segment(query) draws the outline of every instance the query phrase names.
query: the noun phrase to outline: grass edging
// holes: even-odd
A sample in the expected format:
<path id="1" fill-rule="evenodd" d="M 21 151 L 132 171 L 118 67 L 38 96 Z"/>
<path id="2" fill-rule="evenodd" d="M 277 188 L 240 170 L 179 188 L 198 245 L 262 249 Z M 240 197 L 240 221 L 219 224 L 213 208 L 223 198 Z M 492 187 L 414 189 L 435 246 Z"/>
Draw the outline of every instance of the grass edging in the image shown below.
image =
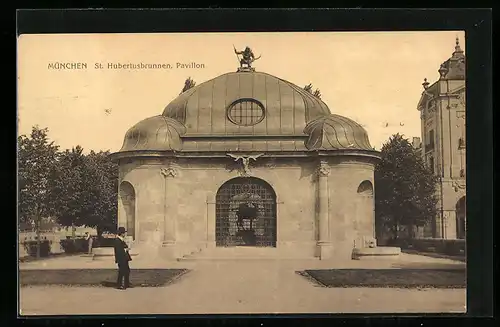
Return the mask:
<path id="1" fill-rule="evenodd" d="M 55 269 L 31 270 L 20 270 L 19 281 L 20 287 L 52 286 L 67 287 L 112 287 L 116 286 L 117 269 Z M 189 269 L 131 269 L 130 282 L 133 287 L 164 287 L 172 284 L 188 273 Z"/>
<path id="2" fill-rule="evenodd" d="M 402 253 L 404 253 L 414 255 L 420 255 L 435 258 L 454 260 L 464 262 L 466 262 L 466 256 L 454 256 L 443 254 L 432 252 L 422 252 L 417 250 L 409 249 L 402 249 Z"/>
<path id="3" fill-rule="evenodd" d="M 330 288 L 389 288 L 412 289 L 461 289 L 466 288 L 466 275 L 465 270 L 451 269 L 320 269 L 314 270 L 295 271 L 297 274 L 305 278 L 316 286 Z"/>

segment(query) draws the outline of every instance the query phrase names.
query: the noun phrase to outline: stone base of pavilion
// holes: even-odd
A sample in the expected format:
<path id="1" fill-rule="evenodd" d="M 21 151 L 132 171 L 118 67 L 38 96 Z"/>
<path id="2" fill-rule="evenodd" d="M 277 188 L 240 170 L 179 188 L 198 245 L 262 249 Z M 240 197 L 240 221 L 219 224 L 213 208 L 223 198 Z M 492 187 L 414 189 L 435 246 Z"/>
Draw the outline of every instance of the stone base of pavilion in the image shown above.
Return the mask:
<path id="1" fill-rule="evenodd" d="M 114 259 L 114 248 L 112 247 L 101 247 L 99 248 L 93 248 L 92 253 L 91 255 L 87 255 L 87 256 L 91 256 L 93 260 L 108 260 L 110 257 Z M 136 257 L 139 254 L 137 250 L 132 248 L 133 249 L 130 249 L 129 253 L 132 258 Z"/>
<path id="2" fill-rule="evenodd" d="M 389 247 L 381 246 L 383 247 L 363 248 L 354 248 L 352 254 L 352 260 L 369 260 L 390 259 L 396 259 L 400 257 L 401 251 L 401 247 Z"/>
<path id="3" fill-rule="evenodd" d="M 235 249 L 227 251 L 206 252 L 202 251 L 193 254 L 183 260 L 167 259 L 162 256 L 160 252 L 147 249 L 134 249 L 130 265 L 131 269 L 195 269 L 199 266 L 212 265 L 218 266 L 237 265 L 248 268 L 258 263 L 272 268 L 297 270 L 312 269 L 369 269 L 412 268 L 437 268 L 442 269 L 454 268 L 461 269 L 466 266 L 464 262 L 450 259 L 436 258 L 415 254 L 401 253 L 397 248 L 389 249 L 385 247 L 378 247 L 375 249 L 365 249 L 355 250 L 357 254 L 363 253 L 372 255 L 359 256 L 356 260 L 342 258 L 334 256 L 327 260 L 321 260 L 316 257 L 303 258 L 277 257 L 270 255 L 253 255 L 251 249 Z M 110 256 L 108 250 L 102 250 L 109 255 L 100 255 L 92 257 L 86 257 L 81 255 L 69 256 L 19 263 L 19 270 L 44 269 L 117 269 L 114 256 Z M 373 255 L 374 252 L 383 252 L 390 255 Z"/>

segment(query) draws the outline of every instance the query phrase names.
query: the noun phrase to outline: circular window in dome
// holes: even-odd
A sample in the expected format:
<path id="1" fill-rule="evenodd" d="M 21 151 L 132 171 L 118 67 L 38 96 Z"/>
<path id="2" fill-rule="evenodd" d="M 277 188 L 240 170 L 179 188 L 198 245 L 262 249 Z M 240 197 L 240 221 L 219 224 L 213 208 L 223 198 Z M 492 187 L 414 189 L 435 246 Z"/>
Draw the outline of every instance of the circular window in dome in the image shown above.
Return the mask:
<path id="1" fill-rule="evenodd" d="M 243 126 L 249 126 L 256 125 L 264 119 L 265 115 L 265 110 L 263 105 L 258 101 L 254 99 L 248 98 L 244 98 L 233 102 L 228 108 L 227 113 L 228 119 L 235 124 Z"/>

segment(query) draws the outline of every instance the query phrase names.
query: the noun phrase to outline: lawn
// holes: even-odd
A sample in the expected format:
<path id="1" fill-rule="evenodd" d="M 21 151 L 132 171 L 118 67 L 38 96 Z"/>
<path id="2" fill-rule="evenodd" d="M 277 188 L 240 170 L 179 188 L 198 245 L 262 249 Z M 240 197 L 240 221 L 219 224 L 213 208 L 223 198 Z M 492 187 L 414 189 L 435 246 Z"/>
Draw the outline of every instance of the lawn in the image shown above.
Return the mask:
<path id="1" fill-rule="evenodd" d="M 466 274 L 465 269 L 330 269 L 328 270 L 308 270 L 297 272 L 298 274 L 307 278 L 319 285 L 325 287 L 334 287 L 338 288 L 351 287 L 396 288 L 466 288 Z"/>
<path id="2" fill-rule="evenodd" d="M 43 256 L 39 258 L 32 256 L 28 256 L 20 257 L 19 260 L 20 263 L 24 263 L 36 261 L 53 259 L 58 258 L 72 256 L 80 256 L 86 254 L 84 253 L 67 253 L 61 252 L 63 253 L 51 253 L 47 256 Z"/>
<path id="3" fill-rule="evenodd" d="M 39 270 L 21 270 L 19 276 L 21 287 L 27 286 L 48 285 L 79 286 L 95 286 L 114 287 L 116 283 L 117 273 L 117 269 L 46 269 Z M 189 271 L 185 269 L 131 269 L 130 282 L 134 287 L 156 287 L 165 286 L 173 282 Z"/>

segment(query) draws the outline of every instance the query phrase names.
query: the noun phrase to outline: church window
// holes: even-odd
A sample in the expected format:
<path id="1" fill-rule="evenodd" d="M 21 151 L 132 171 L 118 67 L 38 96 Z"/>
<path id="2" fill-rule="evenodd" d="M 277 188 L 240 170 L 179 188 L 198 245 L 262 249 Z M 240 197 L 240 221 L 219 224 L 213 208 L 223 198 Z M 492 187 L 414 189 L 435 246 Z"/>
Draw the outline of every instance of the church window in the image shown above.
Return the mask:
<path id="1" fill-rule="evenodd" d="M 458 141 L 458 148 L 460 149 L 464 149 L 465 147 L 465 141 L 463 137 L 460 137 Z"/>
<path id="2" fill-rule="evenodd" d="M 434 149 L 434 130 L 430 130 L 429 133 L 429 139 L 426 141 L 428 141 L 426 147 L 429 151 L 430 150 Z"/>
<path id="3" fill-rule="evenodd" d="M 265 110 L 263 105 L 258 101 L 254 99 L 248 98 L 236 100 L 228 107 L 228 111 L 227 115 L 230 121 L 238 125 L 245 126 L 249 126 L 256 125 L 264 119 L 265 114 Z"/>
<path id="4" fill-rule="evenodd" d="M 430 156 L 429 159 L 429 168 L 433 174 L 434 172 L 435 174 L 434 164 L 434 160 L 433 156 Z"/>

